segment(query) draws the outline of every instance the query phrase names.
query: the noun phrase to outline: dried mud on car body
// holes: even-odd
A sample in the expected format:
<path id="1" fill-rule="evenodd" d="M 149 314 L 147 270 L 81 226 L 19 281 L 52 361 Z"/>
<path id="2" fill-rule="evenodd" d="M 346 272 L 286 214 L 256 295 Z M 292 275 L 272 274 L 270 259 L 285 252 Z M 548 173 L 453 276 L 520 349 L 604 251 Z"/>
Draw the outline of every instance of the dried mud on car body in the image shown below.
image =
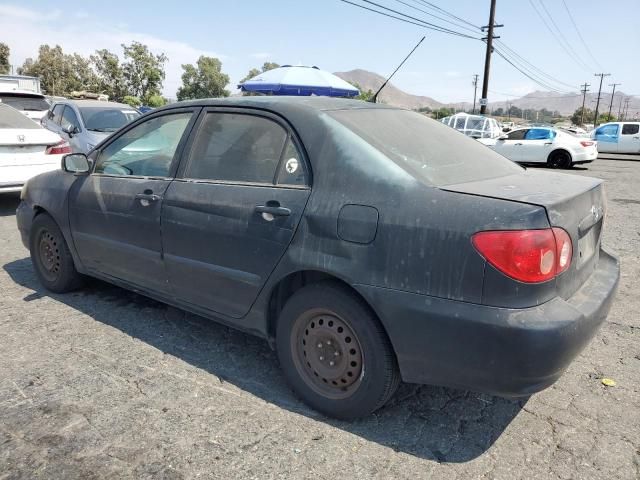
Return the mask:
<path id="1" fill-rule="evenodd" d="M 571 478 L 634 479 L 640 477 L 640 286 L 640 192 L 640 163 L 599 160 L 588 168 L 571 173 L 605 178 L 608 204 L 604 243 L 621 255 L 622 273 L 619 292 L 610 315 L 594 339 L 553 387 L 525 401 L 513 401 L 470 392 L 435 387 L 403 385 L 392 401 L 371 417 L 352 423 L 334 421 L 318 415 L 295 398 L 285 384 L 274 355 L 265 342 L 96 280 L 84 290 L 68 295 L 48 295 L 37 282 L 27 253 L 20 241 L 13 212 L 18 203 L 15 197 L 0 197 L 0 347 L 0 479 L 45 478 L 337 478 L 347 474 L 352 478 Z M 616 380 L 616 387 L 605 387 L 600 381 L 605 377 Z"/>

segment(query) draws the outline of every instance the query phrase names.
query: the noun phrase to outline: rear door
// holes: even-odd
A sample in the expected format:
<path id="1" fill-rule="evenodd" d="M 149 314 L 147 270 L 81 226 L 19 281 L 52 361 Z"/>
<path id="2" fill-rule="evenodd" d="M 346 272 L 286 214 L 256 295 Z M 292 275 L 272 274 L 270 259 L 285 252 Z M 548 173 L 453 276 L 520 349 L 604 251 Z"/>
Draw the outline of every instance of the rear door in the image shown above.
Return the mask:
<path id="1" fill-rule="evenodd" d="M 618 143 L 618 153 L 640 153 L 640 123 L 625 123 L 622 124 L 621 132 Z"/>
<path id="2" fill-rule="evenodd" d="M 84 265 L 90 270 L 160 294 L 171 294 L 162 259 L 160 217 L 164 194 L 175 173 L 179 156 L 199 109 L 184 108 L 162 111 L 123 131 L 94 153 L 97 157 L 93 172 L 85 177 L 79 177 L 69 193 L 70 224 L 75 247 Z"/>
<path id="3" fill-rule="evenodd" d="M 243 109 L 212 108 L 203 111 L 188 146 L 189 154 L 183 159 L 178 176 L 165 193 L 162 216 L 163 251 L 170 284 L 178 299 L 211 311 L 237 318 L 246 314 L 291 241 L 304 210 L 310 192 L 308 167 L 299 144 L 288 125 L 277 116 Z"/>
<path id="4" fill-rule="evenodd" d="M 526 129 L 518 129 L 507 134 L 507 139 L 504 140 L 498 139 L 493 147 L 496 152 L 515 162 L 521 162 L 522 150 L 521 148 L 523 144 L 524 138 L 528 130 Z"/>
<path id="5" fill-rule="evenodd" d="M 523 139 L 520 148 L 520 161 L 526 163 L 542 163 L 546 162 L 548 157 L 552 150 L 553 144 L 553 138 L 557 135 L 551 129 L 545 128 L 532 128 L 528 130 Z"/>

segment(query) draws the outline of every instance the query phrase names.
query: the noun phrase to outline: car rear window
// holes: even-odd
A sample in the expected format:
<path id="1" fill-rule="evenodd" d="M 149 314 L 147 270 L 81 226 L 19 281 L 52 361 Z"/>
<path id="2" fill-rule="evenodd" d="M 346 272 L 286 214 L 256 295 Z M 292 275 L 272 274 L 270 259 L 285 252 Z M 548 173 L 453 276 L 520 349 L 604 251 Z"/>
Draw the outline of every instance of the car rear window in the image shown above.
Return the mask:
<path id="1" fill-rule="evenodd" d="M 18 94 L 5 94 L 0 94 L 0 101 L 18 110 L 27 111 L 43 111 L 49 109 L 49 105 L 43 97 Z"/>
<path id="2" fill-rule="evenodd" d="M 131 108 L 95 107 L 80 107 L 79 109 L 86 128 L 89 130 L 101 132 L 113 132 L 140 116 L 140 113 Z"/>
<path id="3" fill-rule="evenodd" d="M 326 112 L 333 118 L 352 131 L 416 178 L 430 185 L 440 186 L 499 177 L 522 172 L 522 168 L 473 139 L 462 135 L 443 124 L 418 113 L 404 110 L 373 108 L 352 110 L 341 110 Z"/>
<path id="4" fill-rule="evenodd" d="M 6 105 L 0 104 L 0 129 L 36 129 L 41 128 L 36 122 L 27 117 L 22 113 L 15 109 Z"/>

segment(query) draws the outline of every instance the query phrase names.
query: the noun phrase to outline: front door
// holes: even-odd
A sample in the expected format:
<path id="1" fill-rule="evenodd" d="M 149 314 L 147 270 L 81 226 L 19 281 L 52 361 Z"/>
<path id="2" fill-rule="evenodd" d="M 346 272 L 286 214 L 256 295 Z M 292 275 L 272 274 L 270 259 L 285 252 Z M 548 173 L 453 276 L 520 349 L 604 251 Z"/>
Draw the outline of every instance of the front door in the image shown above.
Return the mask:
<path id="1" fill-rule="evenodd" d="M 81 145 L 80 139 L 77 134 L 81 133 L 81 127 L 75 111 L 70 105 L 65 105 L 61 121 L 59 135 L 68 142 L 73 152 L 84 152 L 85 150 L 83 145 Z M 70 135 L 64 131 L 64 130 L 70 127 L 73 128 L 74 133 Z"/>
<path id="2" fill-rule="evenodd" d="M 620 128 L 619 124 L 613 123 L 603 125 L 597 128 L 594 135 L 594 139 L 598 142 L 598 151 L 608 153 L 618 153 L 618 148 L 619 132 Z"/>
<path id="3" fill-rule="evenodd" d="M 517 129 L 519 130 L 514 130 L 508 133 L 506 139 L 497 139 L 494 150 L 509 159 L 515 162 L 520 162 L 522 153 L 521 149 L 527 129 Z"/>
<path id="4" fill-rule="evenodd" d="M 552 130 L 545 128 L 531 128 L 526 133 L 520 147 L 520 161 L 524 163 L 546 163 L 548 157 L 552 150 L 555 134 Z"/>
<path id="5" fill-rule="evenodd" d="M 176 169 L 177 158 L 195 115 L 193 108 L 159 114 L 144 120 L 116 137 L 99 151 L 93 172 L 89 176 L 79 178 L 70 193 L 69 204 L 72 234 L 74 243 L 80 258 L 87 269 L 156 292 L 166 293 L 170 291 L 161 257 L 160 218 L 163 197 Z"/>
<path id="6" fill-rule="evenodd" d="M 621 133 L 618 144 L 618 153 L 640 153 L 640 123 L 623 123 L 622 126 Z"/>
<path id="7" fill-rule="evenodd" d="M 202 114 L 188 147 L 190 152 L 176 179 L 166 191 L 162 215 L 163 247 L 169 280 L 175 294 L 180 300 L 236 319 L 246 314 L 291 241 L 304 210 L 310 190 L 307 184 L 308 172 L 305 162 L 288 127 L 276 117 L 263 113 L 217 109 L 210 109 Z"/>

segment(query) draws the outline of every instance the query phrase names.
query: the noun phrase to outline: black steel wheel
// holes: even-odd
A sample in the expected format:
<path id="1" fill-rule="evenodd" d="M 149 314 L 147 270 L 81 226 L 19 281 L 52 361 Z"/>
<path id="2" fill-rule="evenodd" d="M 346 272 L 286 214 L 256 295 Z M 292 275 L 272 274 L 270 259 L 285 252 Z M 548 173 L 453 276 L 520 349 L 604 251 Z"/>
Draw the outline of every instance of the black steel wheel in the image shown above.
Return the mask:
<path id="1" fill-rule="evenodd" d="M 30 232 L 30 252 L 35 271 L 40 281 L 47 289 L 56 293 L 63 293 L 79 288 L 83 282 L 83 277 L 77 272 L 72 257 L 62 233 L 53 219 L 47 214 L 42 213 L 34 218 Z"/>
<path id="2" fill-rule="evenodd" d="M 278 320 L 276 344 L 279 359 L 286 377 L 295 392 L 307 403 L 315 409 L 335 418 L 350 419 L 367 415 L 384 405 L 397 389 L 400 379 L 395 355 L 385 332 L 377 317 L 361 299 L 340 285 L 329 281 L 304 287 L 296 292 L 286 304 Z"/>

